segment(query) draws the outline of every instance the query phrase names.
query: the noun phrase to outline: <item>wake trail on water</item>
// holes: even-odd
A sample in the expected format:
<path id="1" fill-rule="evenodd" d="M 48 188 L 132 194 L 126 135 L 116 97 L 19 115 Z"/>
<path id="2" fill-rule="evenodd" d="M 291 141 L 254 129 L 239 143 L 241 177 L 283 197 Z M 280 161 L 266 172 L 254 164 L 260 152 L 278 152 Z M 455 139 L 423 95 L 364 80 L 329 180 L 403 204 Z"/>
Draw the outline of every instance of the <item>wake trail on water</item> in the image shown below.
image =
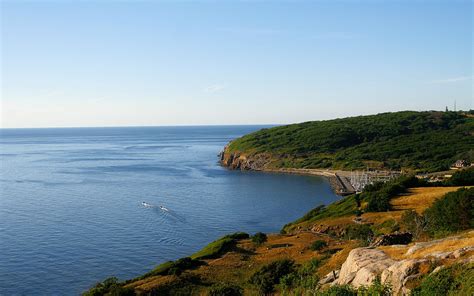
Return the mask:
<path id="1" fill-rule="evenodd" d="M 184 223 L 186 222 L 186 218 L 179 214 L 161 205 L 159 206 L 154 205 L 146 202 L 142 202 L 142 206 L 145 208 L 149 208 L 153 209 L 156 213 L 160 214 L 160 216 L 170 218 L 173 220 L 178 221 Z"/>

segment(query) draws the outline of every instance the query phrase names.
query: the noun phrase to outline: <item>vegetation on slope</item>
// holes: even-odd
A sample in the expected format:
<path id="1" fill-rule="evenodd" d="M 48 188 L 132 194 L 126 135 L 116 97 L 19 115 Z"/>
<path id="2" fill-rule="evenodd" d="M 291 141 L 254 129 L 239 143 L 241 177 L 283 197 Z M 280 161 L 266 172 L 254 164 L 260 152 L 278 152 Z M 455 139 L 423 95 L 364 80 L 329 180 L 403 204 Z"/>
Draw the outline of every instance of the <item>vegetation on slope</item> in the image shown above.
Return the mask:
<path id="1" fill-rule="evenodd" d="M 241 239 L 245 239 L 249 238 L 249 234 L 242 232 L 238 232 L 233 234 L 227 235 L 209 244 L 204 248 L 191 256 L 191 258 L 196 260 L 201 259 L 217 258 L 235 246 L 237 240 Z"/>
<path id="2" fill-rule="evenodd" d="M 446 295 L 473 295 L 474 291 L 474 264 L 466 265 L 455 264 L 429 275 L 424 278 L 419 286 L 414 289 L 411 295 L 416 296 Z"/>
<path id="3" fill-rule="evenodd" d="M 450 178 L 445 181 L 445 185 L 450 186 L 465 186 L 474 185 L 474 167 L 470 167 L 466 169 L 459 170 L 453 174 L 451 178 Z"/>
<path id="4" fill-rule="evenodd" d="M 271 165 L 275 167 L 302 168 L 327 168 L 350 169 L 365 168 L 368 162 L 379 164 L 385 168 L 396 169 L 407 168 L 428 171 L 438 171 L 446 169 L 457 159 L 465 159 L 469 161 L 474 161 L 474 118 L 465 116 L 459 112 L 423 112 L 403 111 L 405 112 L 387 113 L 323 121 L 308 122 L 264 129 L 242 137 L 231 142 L 228 148 L 228 152 L 238 152 L 250 155 L 261 153 L 271 154 L 273 161 Z"/>
<path id="5" fill-rule="evenodd" d="M 406 229 L 413 233 L 417 237 L 425 233 L 433 237 L 437 237 L 444 236 L 451 233 L 464 230 L 469 229 L 474 227 L 474 187 L 469 188 L 461 188 L 457 191 L 448 193 L 440 199 L 438 199 L 429 207 L 421 215 L 412 210 L 407 210 L 401 218 Z"/>
<path id="6" fill-rule="evenodd" d="M 367 186 L 362 193 L 348 196 L 327 206 L 321 205 L 311 210 L 302 217 L 284 226 L 280 233 L 286 233 L 292 230 L 298 225 L 306 223 L 313 223 L 317 221 L 330 218 L 334 219 L 340 217 L 359 216 L 364 213 L 377 212 L 385 212 L 393 210 L 392 199 L 403 194 L 407 193 L 410 188 L 419 187 L 442 186 L 448 186 L 454 183 L 449 180 L 445 182 L 431 184 L 421 179 L 411 176 L 405 176 L 404 175 L 385 183 L 375 183 Z M 435 203 L 431 210 L 433 214 L 427 211 L 426 218 L 418 214 L 414 211 L 407 211 L 403 220 L 410 221 L 418 227 L 426 227 L 426 222 L 421 221 L 429 220 L 432 224 L 436 222 L 431 228 L 448 233 L 454 228 L 461 230 L 467 227 L 474 227 L 474 221 L 470 213 L 474 212 L 473 206 L 474 196 L 474 188 L 469 189 L 461 189 L 456 192 L 451 193 Z M 461 170 L 454 174 L 455 180 L 455 184 L 461 184 L 470 186 L 474 185 L 472 178 L 473 167 L 468 169 Z M 383 232 L 383 228 L 394 229 L 399 225 L 389 225 L 395 221 L 386 221 L 387 225 L 383 224 L 374 226 L 372 230 L 375 234 Z M 448 217 L 452 219 L 456 219 L 460 217 L 464 217 L 463 228 L 447 221 Z M 421 230 L 410 227 L 411 231 L 413 231 L 415 236 L 419 236 Z M 356 232 L 366 232 L 366 229 L 348 229 L 348 231 L 356 230 Z M 467 226 L 469 223 L 465 221 L 471 221 L 473 225 Z"/>

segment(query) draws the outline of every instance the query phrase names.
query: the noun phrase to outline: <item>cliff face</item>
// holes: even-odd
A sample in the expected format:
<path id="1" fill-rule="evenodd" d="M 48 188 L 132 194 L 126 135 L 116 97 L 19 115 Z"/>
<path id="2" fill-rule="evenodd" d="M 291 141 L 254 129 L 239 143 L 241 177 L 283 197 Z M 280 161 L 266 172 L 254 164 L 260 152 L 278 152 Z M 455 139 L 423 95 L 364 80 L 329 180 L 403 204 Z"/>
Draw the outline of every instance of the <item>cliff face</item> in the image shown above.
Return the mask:
<path id="1" fill-rule="evenodd" d="M 266 169 L 271 161 L 270 155 L 261 153 L 260 154 L 246 155 L 239 152 L 230 152 L 227 145 L 220 155 L 220 163 L 224 166 L 230 169 L 237 170 L 235 169 L 246 170 L 251 170 L 260 171 Z"/>

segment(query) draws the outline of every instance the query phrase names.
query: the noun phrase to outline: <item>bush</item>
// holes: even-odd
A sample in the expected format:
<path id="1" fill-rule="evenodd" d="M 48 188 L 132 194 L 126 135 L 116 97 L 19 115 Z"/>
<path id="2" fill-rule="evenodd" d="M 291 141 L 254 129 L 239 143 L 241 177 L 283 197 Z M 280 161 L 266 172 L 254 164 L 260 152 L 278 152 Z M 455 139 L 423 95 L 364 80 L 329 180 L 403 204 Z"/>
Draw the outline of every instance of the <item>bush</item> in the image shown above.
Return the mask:
<path id="1" fill-rule="evenodd" d="M 323 240 L 316 240 L 311 244 L 310 249 L 314 251 L 319 251 L 326 247 L 327 247 L 327 242 Z"/>
<path id="2" fill-rule="evenodd" d="M 379 277 L 377 277 L 373 283 L 369 286 L 365 286 L 359 287 L 357 291 L 358 295 L 369 296 L 375 295 L 378 296 L 390 296 L 392 295 L 392 291 L 391 287 L 387 285 L 383 285 Z"/>
<path id="3" fill-rule="evenodd" d="M 349 285 L 345 285 L 339 286 L 340 285 L 336 285 L 328 288 L 328 289 L 317 294 L 319 296 L 357 296 L 357 291 L 350 286 Z"/>
<path id="4" fill-rule="evenodd" d="M 243 232 L 238 232 L 231 234 L 227 235 L 209 244 L 201 250 L 191 256 L 191 258 L 196 259 L 203 259 L 216 258 L 222 255 L 232 249 L 236 244 L 237 240 L 250 238 L 248 234 Z"/>
<path id="5" fill-rule="evenodd" d="M 474 264 L 466 265 L 455 264 L 451 266 L 446 267 L 435 273 L 430 274 L 424 278 L 419 286 L 412 290 L 412 295 L 415 296 L 448 295 L 472 295 L 474 287 Z"/>
<path id="6" fill-rule="evenodd" d="M 332 286 L 326 290 L 315 294 L 321 296 L 391 296 L 392 292 L 390 286 L 388 286 L 381 284 L 380 279 L 376 277 L 376 280 L 369 286 L 362 286 L 356 289 L 348 285 L 344 285 L 340 286 L 338 285 Z"/>
<path id="7" fill-rule="evenodd" d="M 321 262 L 319 259 L 313 258 L 302 265 L 295 271 L 284 276 L 280 280 L 280 286 L 281 290 L 285 291 L 289 291 L 294 290 L 292 294 L 296 295 L 305 294 L 297 292 L 302 289 L 307 290 L 309 289 L 314 290 L 318 287 L 319 277 L 315 273 Z"/>
<path id="8" fill-rule="evenodd" d="M 369 225 L 365 224 L 353 224 L 355 225 L 350 225 L 346 228 L 345 237 L 345 238 L 350 240 L 352 239 L 356 239 L 361 240 L 367 243 L 371 241 L 374 235 Z"/>
<path id="9" fill-rule="evenodd" d="M 121 296 L 131 296 L 135 295 L 134 288 L 124 288 L 115 276 L 107 279 L 102 282 L 98 283 L 92 288 L 88 291 L 82 294 L 84 296 L 100 296 L 104 295 Z"/>
<path id="10" fill-rule="evenodd" d="M 250 237 L 248 233 L 242 232 L 235 232 L 235 233 L 224 236 L 224 238 L 229 238 L 237 240 L 246 239 L 248 239 Z"/>
<path id="11" fill-rule="evenodd" d="M 256 245 L 260 245 L 266 242 L 267 240 L 267 236 L 266 234 L 261 232 L 257 232 L 253 237 L 252 235 L 252 242 Z"/>
<path id="12" fill-rule="evenodd" d="M 140 277 L 135 280 L 138 280 L 152 276 L 161 275 L 180 275 L 183 271 L 197 267 L 203 264 L 203 262 L 199 260 L 195 260 L 189 257 L 185 257 L 174 261 L 168 261 L 161 264 L 151 271 Z"/>
<path id="13" fill-rule="evenodd" d="M 432 206 L 425 210 L 424 215 L 428 223 L 427 228 L 429 233 L 434 236 L 438 233 L 446 233 L 468 229 L 474 226 L 474 188 L 462 188 L 456 191 L 448 193 L 442 198 L 435 201 Z"/>
<path id="14" fill-rule="evenodd" d="M 198 276 L 190 274 L 184 274 L 179 277 L 175 278 L 171 281 L 166 282 L 153 288 L 150 292 L 144 295 L 155 296 L 162 296 L 171 295 L 175 296 L 182 295 L 197 295 L 197 291 L 199 291 L 202 284 L 201 280 Z"/>
<path id="15" fill-rule="evenodd" d="M 400 226 L 396 220 L 392 219 L 388 219 L 379 224 L 373 225 L 371 228 L 374 233 L 374 236 L 382 235 L 386 234 L 390 234 L 392 233 L 400 230 Z"/>
<path id="16" fill-rule="evenodd" d="M 407 210 L 402 214 L 401 218 L 401 222 L 404 227 L 406 231 L 410 232 L 415 238 L 419 238 L 426 230 L 427 226 L 426 220 L 424 216 L 418 214 L 416 211 L 412 210 Z"/>
<path id="17" fill-rule="evenodd" d="M 214 284 L 210 289 L 208 295 L 211 296 L 239 296 L 243 295 L 243 289 L 240 287 L 235 285 L 219 283 L 220 284 Z"/>
<path id="18" fill-rule="evenodd" d="M 367 204 L 366 211 L 371 212 L 380 212 L 387 211 L 391 210 L 390 200 L 394 197 L 398 195 L 407 191 L 407 188 L 415 187 L 424 184 L 424 182 L 413 176 L 400 176 L 400 177 L 382 184 L 378 183 L 372 185 L 368 185 L 364 191 L 361 195 L 368 203 Z"/>
<path id="19" fill-rule="evenodd" d="M 286 259 L 276 261 L 264 266 L 254 273 L 250 278 L 249 282 L 257 287 L 258 290 L 263 294 L 267 294 L 273 291 L 274 285 L 278 284 L 281 278 L 295 271 L 294 261 Z"/>
<path id="20" fill-rule="evenodd" d="M 452 186 L 469 186 L 474 185 L 474 167 L 470 167 L 470 168 L 459 170 L 452 175 L 453 176 L 446 181 L 445 180 L 445 185 Z"/>

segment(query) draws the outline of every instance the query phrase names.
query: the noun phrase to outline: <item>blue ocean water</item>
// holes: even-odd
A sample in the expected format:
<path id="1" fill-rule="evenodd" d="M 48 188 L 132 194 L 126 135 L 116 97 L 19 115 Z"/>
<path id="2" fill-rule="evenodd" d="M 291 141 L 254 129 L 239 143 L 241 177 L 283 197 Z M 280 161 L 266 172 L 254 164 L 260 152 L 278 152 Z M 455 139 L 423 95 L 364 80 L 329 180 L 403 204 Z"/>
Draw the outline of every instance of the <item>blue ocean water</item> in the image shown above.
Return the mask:
<path id="1" fill-rule="evenodd" d="M 78 295 L 98 281 L 110 276 L 116 276 L 122 279 L 132 278 L 150 270 L 159 263 L 189 255 L 220 236 L 236 231 L 257 232 L 277 232 L 286 223 L 297 218 L 315 206 L 332 202 L 339 197 L 332 192 L 326 179 L 318 177 L 231 171 L 219 166 L 217 155 L 229 140 L 262 128 L 262 126 L 216 126 L 212 127 L 146 127 L 110 128 L 24 129 L 0 129 L 0 295 Z M 153 206 L 147 208 L 142 205 L 143 200 Z M 165 206 L 169 211 L 160 210 L 159 205 Z"/>

